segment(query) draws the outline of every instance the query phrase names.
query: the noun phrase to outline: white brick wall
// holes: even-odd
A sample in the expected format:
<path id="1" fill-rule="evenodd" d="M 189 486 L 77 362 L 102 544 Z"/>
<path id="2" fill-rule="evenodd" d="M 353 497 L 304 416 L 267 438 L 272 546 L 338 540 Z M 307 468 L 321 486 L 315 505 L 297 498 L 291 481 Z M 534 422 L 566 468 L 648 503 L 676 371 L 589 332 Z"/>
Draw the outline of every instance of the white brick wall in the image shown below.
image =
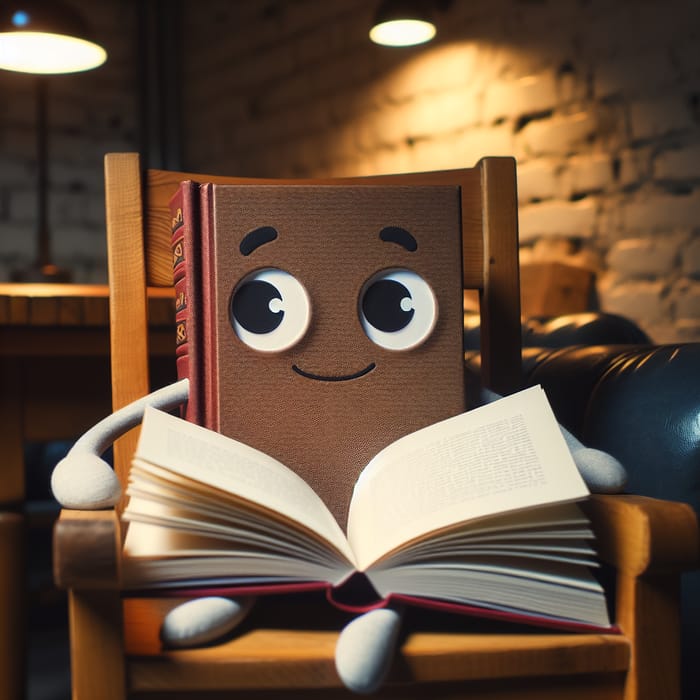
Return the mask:
<path id="1" fill-rule="evenodd" d="M 521 115 L 534 114 L 552 110 L 556 107 L 559 101 L 556 79 L 552 73 L 546 73 L 539 75 L 529 75 L 513 80 L 506 79 L 495 81 L 487 86 L 484 96 L 483 119 L 487 124 L 500 118 L 509 117 L 513 115 Z"/>
<path id="2" fill-rule="evenodd" d="M 76 282 L 106 282 L 103 176 L 103 154 L 111 150 L 137 150 L 137 97 L 134 37 L 136 33 L 134 7 L 119 0 L 101 0 L 89 3 L 73 0 L 108 51 L 108 62 L 97 70 L 81 74 L 48 77 L 49 155 L 49 216 L 54 262 L 71 270 Z M 26 267 L 35 261 L 36 249 L 36 150 L 34 76 L 0 71 L 0 102 L 2 109 L 0 120 L 0 280 L 9 280 L 13 269 Z"/>
<path id="3" fill-rule="evenodd" d="M 626 231 L 633 233 L 641 231 L 656 232 L 663 236 L 670 231 L 679 230 L 690 230 L 697 226 L 700 221 L 700 188 L 689 193 L 675 194 L 668 194 L 653 188 L 646 188 L 636 193 L 633 197 L 627 198 L 621 206 L 623 225 Z"/>
<path id="4" fill-rule="evenodd" d="M 663 239 L 649 238 L 624 239 L 613 244 L 607 256 L 607 264 L 610 269 L 614 270 L 619 279 L 631 280 L 638 279 L 663 279 L 671 275 L 677 263 L 678 249 L 678 236 Z"/>
<path id="5" fill-rule="evenodd" d="M 692 131 L 696 125 L 692 116 L 690 106 L 683 95 L 673 95 L 669 96 L 662 96 L 632 101 L 629 107 L 630 132 L 633 140 L 641 140 L 654 138 L 676 133 L 680 133 Z"/>
<path id="6" fill-rule="evenodd" d="M 519 201 L 523 204 L 535 200 L 549 200 L 558 197 L 561 171 L 563 166 L 558 159 L 550 158 L 539 158 L 522 163 L 518 169 L 518 179 L 517 184 Z"/>
<path id="7" fill-rule="evenodd" d="M 688 244 L 681 249 L 681 259 L 682 271 L 685 276 L 696 280 L 700 280 L 700 237 L 698 234 L 698 228 L 693 231 L 693 238 Z"/>
<path id="8" fill-rule="evenodd" d="M 655 159 L 653 164 L 654 170 L 654 177 L 658 180 L 662 181 L 683 182 L 687 180 L 700 180 L 700 143 L 672 150 L 661 152 Z"/>
<path id="9" fill-rule="evenodd" d="M 573 156 L 568 159 L 566 169 L 562 175 L 562 182 L 565 188 L 564 195 L 571 197 L 596 192 L 602 192 L 614 187 L 612 156 L 607 153 L 595 153 L 577 156 Z"/>
<path id="10" fill-rule="evenodd" d="M 520 237 L 522 243 L 529 243 L 541 237 L 590 238 L 593 234 L 596 217 L 596 205 L 591 197 L 577 202 L 554 200 L 550 200 L 521 208 L 520 216 Z"/>
<path id="11" fill-rule="evenodd" d="M 606 310 L 625 312 L 657 340 L 700 340 L 697 295 L 700 272 L 700 64 L 696 33 L 700 20 L 700 2 L 639 0 L 530 3 L 508 0 L 487 3 L 455 2 L 444 16 L 437 42 L 416 49 L 394 50 L 370 45 L 366 34 L 377 0 L 293 0 L 207 1 L 207 13 L 196 0 L 183 0 L 185 168 L 194 171 L 271 176 L 349 175 L 465 166 L 485 155 L 513 155 L 518 159 L 522 258 L 556 258 L 598 266 L 601 303 Z M 76 1 L 108 44 L 108 65 L 87 75 L 62 77 L 52 84 L 51 212 L 58 262 L 73 264 L 79 280 L 103 279 L 102 153 L 111 150 L 134 150 L 138 127 L 133 13 L 120 0 Z M 13 264 L 31 259 L 34 177 L 33 97 L 30 79 L 0 73 L 0 235 L 0 276 Z"/>
<path id="12" fill-rule="evenodd" d="M 586 111 L 580 111 L 573 114 L 555 115 L 545 118 L 533 120 L 525 126 L 519 136 L 524 157 L 533 157 L 547 155 L 569 156 L 580 152 L 584 149 L 586 141 L 594 135 L 598 127 L 598 123 L 595 115 Z"/>
<path id="13" fill-rule="evenodd" d="M 470 165 L 483 155 L 514 155 L 518 159 L 522 259 L 555 257 L 598 267 L 602 307 L 634 318 L 655 340 L 700 339 L 697 287 L 700 281 L 700 61 L 695 32 L 700 23 L 700 4 L 683 0 L 636 0 L 542 3 L 502 0 L 492 3 L 455 2 L 444 18 L 438 41 L 418 49 L 396 50 L 373 47 L 365 36 L 375 0 L 337 0 L 332 3 L 292 0 L 275 3 L 274 18 L 266 17 L 263 3 L 225 4 L 227 24 L 201 16 L 194 2 L 185 11 L 192 28 L 185 43 L 187 104 L 186 166 L 193 170 L 276 176 L 349 175 Z M 224 101 L 216 88 L 226 84 Z"/>

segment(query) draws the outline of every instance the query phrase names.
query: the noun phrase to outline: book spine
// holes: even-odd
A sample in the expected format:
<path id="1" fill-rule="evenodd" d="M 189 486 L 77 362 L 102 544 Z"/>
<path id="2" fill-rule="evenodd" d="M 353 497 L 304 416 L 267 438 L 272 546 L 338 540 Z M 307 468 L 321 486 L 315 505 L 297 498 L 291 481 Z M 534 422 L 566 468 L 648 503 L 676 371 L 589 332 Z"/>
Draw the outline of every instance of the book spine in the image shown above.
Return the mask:
<path id="1" fill-rule="evenodd" d="M 202 284 L 199 290 L 201 297 L 201 332 L 202 382 L 202 425 L 212 430 L 220 431 L 218 365 L 215 316 L 216 312 L 216 301 L 214 297 L 214 291 L 216 284 L 216 248 L 213 236 L 212 213 L 212 184 L 202 184 L 199 191 L 200 214 L 199 219 L 201 227 L 199 242 L 200 246 L 201 278 Z"/>
<path id="2" fill-rule="evenodd" d="M 171 223 L 171 240 L 173 259 L 173 273 L 176 301 L 175 321 L 176 325 L 176 363 L 178 379 L 188 378 L 190 382 L 188 401 L 182 412 L 183 417 L 192 422 L 201 423 L 202 418 L 201 403 L 201 373 L 199 355 L 199 301 L 197 291 L 199 280 L 199 265 L 196 240 L 198 228 L 196 201 L 197 184 L 190 181 L 182 183 L 170 201 Z"/>

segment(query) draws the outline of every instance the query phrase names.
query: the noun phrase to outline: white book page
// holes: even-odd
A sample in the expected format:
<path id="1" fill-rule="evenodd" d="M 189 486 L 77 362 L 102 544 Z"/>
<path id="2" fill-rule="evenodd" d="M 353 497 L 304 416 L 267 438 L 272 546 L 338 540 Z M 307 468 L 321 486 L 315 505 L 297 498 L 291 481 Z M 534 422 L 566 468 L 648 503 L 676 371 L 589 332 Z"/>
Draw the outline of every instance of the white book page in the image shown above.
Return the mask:
<path id="1" fill-rule="evenodd" d="M 494 563 L 486 563 L 469 569 L 437 569 L 415 567 L 383 572 L 372 572 L 371 578 L 372 584 L 380 595 L 386 596 L 393 592 L 441 599 L 458 603 L 551 619 L 567 619 L 596 625 L 602 628 L 610 627 L 605 596 L 600 586 L 585 568 L 554 562 L 545 563 L 537 572 L 528 567 L 521 571 L 522 576 L 515 575 L 506 567 L 501 567 Z"/>
<path id="2" fill-rule="evenodd" d="M 189 479 L 203 482 L 213 487 L 263 506 L 301 524 L 319 534 L 352 562 L 354 558 L 343 532 L 321 499 L 301 477 L 281 463 L 262 452 L 223 435 L 150 407 L 146 409 L 135 458 L 160 466 Z"/>
<path id="3" fill-rule="evenodd" d="M 182 541 L 199 542 L 198 548 L 211 547 L 229 551 L 235 548 L 286 556 L 322 565 L 330 569 L 341 569 L 346 576 L 352 573 L 353 568 L 346 559 L 319 539 L 290 528 L 288 523 L 286 528 L 282 523 L 272 523 L 260 513 L 257 519 L 253 515 L 235 520 L 223 520 L 215 516 L 202 518 L 198 510 L 189 510 L 188 504 L 177 504 L 170 502 L 143 499 L 132 495 L 125 516 L 130 524 L 124 544 L 124 554 L 128 557 L 178 556 Z M 160 532 L 157 539 L 142 537 L 142 532 L 149 532 L 138 526 L 143 523 L 156 526 Z"/>
<path id="4" fill-rule="evenodd" d="M 574 463 L 543 390 L 537 386 L 423 429 L 402 438 L 380 452 L 368 465 L 358 479 L 349 512 L 348 537 L 360 570 L 365 570 L 375 561 L 399 546 L 421 536 L 457 523 L 533 506 L 581 499 L 588 495 L 588 491 Z"/>

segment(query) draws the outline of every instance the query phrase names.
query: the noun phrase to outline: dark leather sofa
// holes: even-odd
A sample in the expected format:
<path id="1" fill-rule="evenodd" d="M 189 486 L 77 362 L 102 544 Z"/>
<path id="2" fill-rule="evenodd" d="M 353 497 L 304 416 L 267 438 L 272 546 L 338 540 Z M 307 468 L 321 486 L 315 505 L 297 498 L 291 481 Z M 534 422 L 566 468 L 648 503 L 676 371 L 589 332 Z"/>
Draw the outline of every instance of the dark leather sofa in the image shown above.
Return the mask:
<path id="1" fill-rule="evenodd" d="M 611 453 L 626 466 L 629 478 L 626 490 L 633 493 L 690 503 L 700 516 L 700 343 L 654 345 L 644 333 L 627 319 L 610 314 L 586 313 L 547 319 L 531 319 L 523 324 L 523 386 L 542 385 L 559 420 L 585 444 Z M 684 575 L 682 583 L 683 700 L 700 699 L 700 570 Z M 478 388 L 478 319 L 465 317 L 465 354 L 472 393 Z"/>

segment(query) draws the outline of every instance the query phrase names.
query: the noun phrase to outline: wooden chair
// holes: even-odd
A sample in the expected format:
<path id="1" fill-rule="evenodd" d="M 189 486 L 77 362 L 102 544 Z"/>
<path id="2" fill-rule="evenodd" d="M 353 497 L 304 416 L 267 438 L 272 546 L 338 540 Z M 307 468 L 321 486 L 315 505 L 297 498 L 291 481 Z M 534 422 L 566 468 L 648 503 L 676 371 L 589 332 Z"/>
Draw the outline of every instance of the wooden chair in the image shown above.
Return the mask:
<path id="1" fill-rule="evenodd" d="M 403 639 L 390 679 L 378 697 L 457 697 L 501 699 L 589 698 L 654 700 L 679 697 L 678 572 L 697 564 L 698 534 L 694 512 L 685 505 L 629 496 L 594 497 L 589 504 L 604 560 L 613 566 L 615 618 L 621 634 L 575 634 L 517 630 L 462 620 L 443 629 L 417 627 Z M 165 611 L 179 601 L 119 597 L 119 549 L 121 534 L 117 510 L 95 512 L 63 511 L 55 532 L 56 582 L 69 590 L 73 697 L 78 700 L 154 697 L 169 698 L 192 697 L 347 697 L 334 668 L 335 627 L 321 620 L 285 626 L 274 613 L 265 621 L 257 621 L 223 644 L 192 650 L 162 651 L 157 629 Z M 182 179 L 245 184 L 252 181 L 159 171 L 142 172 L 135 154 L 113 154 L 106 156 L 106 194 L 111 306 L 113 404 L 117 408 L 148 393 L 146 285 L 172 286 L 168 200 Z M 503 393 L 518 386 L 520 365 L 515 162 L 508 158 L 486 158 L 472 169 L 335 181 L 339 183 L 392 183 L 453 184 L 461 187 L 464 236 L 464 285 L 480 291 L 484 382 Z M 115 446 L 116 469 L 124 482 L 136 437 L 134 430 Z M 286 611 L 304 611 L 301 603 Z"/>

